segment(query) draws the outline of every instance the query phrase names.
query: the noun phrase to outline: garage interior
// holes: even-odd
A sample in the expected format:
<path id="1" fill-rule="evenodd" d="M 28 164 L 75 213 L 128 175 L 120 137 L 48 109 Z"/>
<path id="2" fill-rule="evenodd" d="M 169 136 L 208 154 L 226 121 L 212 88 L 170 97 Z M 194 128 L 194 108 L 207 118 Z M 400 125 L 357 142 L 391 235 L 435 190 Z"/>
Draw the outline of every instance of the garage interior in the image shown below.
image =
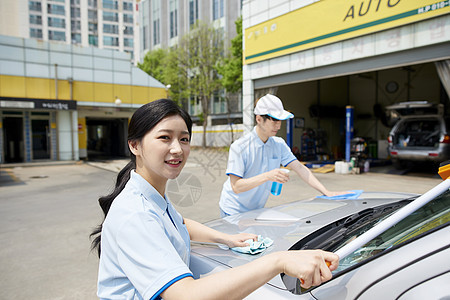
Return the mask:
<path id="1" fill-rule="evenodd" d="M 352 106 L 354 110 L 353 128 L 354 127 L 352 148 L 357 143 L 364 143 L 366 155 L 373 165 L 389 163 L 388 143 L 387 139 L 394 122 L 388 118 L 385 107 L 399 102 L 414 101 L 427 101 L 431 103 L 440 103 L 444 105 L 445 114 L 448 115 L 448 108 L 449 98 L 437 70 L 438 66 L 433 59 L 425 59 L 436 51 L 432 47 L 426 51 L 405 51 L 413 52 L 409 57 L 404 55 L 408 60 L 425 61 L 421 63 L 398 64 L 401 60 L 394 63 L 400 54 L 391 55 L 371 61 L 359 62 L 288 74 L 262 79 L 255 81 L 255 97 L 258 98 L 267 93 L 273 93 L 282 99 L 285 108 L 295 114 L 292 149 L 301 161 L 316 161 L 343 160 L 345 156 L 345 136 L 346 106 Z M 359 64 L 366 67 L 368 71 L 355 72 Z M 286 126 L 283 126 L 278 135 L 286 137 Z"/>
<path id="2" fill-rule="evenodd" d="M 88 160 L 97 160 L 108 159 L 123 158 L 128 155 L 128 150 L 126 147 L 127 125 L 129 121 L 125 118 L 113 119 L 99 118 L 86 118 L 87 136 L 87 146 Z"/>

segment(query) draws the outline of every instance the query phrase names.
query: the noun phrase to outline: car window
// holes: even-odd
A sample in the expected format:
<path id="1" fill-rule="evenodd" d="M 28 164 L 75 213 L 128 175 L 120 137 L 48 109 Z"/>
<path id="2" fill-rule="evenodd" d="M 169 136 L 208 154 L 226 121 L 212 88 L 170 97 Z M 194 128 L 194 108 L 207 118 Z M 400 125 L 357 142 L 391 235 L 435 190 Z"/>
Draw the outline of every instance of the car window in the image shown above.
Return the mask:
<path id="1" fill-rule="evenodd" d="M 372 240 L 348 256 L 340 260 L 339 268 L 333 272 L 334 276 L 344 273 L 349 269 L 358 265 L 377 255 L 394 249 L 398 246 L 426 234 L 439 227 L 448 225 L 450 221 L 450 190 L 434 199 L 399 222 L 395 225 Z M 334 252 L 346 245 L 394 213 L 399 209 L 413 200 L 404 200 L 398 202 L 364 210 L 348 217 L 328 225 L 304 238 L 295 244 L 290 250 L 313 249 L 321 249 Z M 282 275 L 282 279 L 285 284 L 287 289 L 293 293 L 297 294 L 305 292 L 300 286 L 298 279 L 294 281 L 287 276 Z"/>
<path id="2" fill-rule="evenodd" d="M 440 123 L 438 119 L 415 119 L 413 120 L 406 120 L 399 125 L 394 138 L 394 144 L 399 147 L 414 147 L 416 146 L 433 147 L 439 142 L 440 136 Z"/>
<path id="3" fill-rule="evenodd" d="M 375 255 L 427 232 L 433 229 L 450 222 L 450 192 L 446 193 L 435 199 L 413 213 L 350 255 L 340 261 L 340 265 L 336 271 L 337 273 L 344 270 Z M 368 221 L 350 234 L 343 240 L 341 244 L 336 246 L 332 251 L 335 251 L 347 244 L 392 214 L 392 212 L 377 220 L 372 220 Z"/>

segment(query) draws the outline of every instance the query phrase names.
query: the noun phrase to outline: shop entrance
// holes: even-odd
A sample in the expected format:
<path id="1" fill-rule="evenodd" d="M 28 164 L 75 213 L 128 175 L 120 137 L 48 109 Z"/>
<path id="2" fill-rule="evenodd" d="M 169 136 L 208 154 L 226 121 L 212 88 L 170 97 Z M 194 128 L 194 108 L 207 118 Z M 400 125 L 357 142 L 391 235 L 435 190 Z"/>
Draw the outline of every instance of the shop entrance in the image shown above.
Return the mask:
<path id="1" fill-rule="evenodd" d="M 23 147 L 24 149 L 23 126 L 23 117 L 5 117 L 3 120 L 4 147 L 5 159 L 5 163 L 24 162 L 24 154 Z"/>
<path id="2" fill-rule="evenodd" d="M 87 144 L 88 160 L 97 159 L 110 159 L 123 157 L 127 156 L 126 140 L 127 124 L 127 119 L 100 119 L 86 118 L 87 138 L 88 143 Z"/>
<path id="3" fill-rule="evenodd" d="M 31 120 L 32 136 L 33 158 L 34 160 L 39 159 L 50 159 L 49 125 L 49 120 L 37 120 Z"/>

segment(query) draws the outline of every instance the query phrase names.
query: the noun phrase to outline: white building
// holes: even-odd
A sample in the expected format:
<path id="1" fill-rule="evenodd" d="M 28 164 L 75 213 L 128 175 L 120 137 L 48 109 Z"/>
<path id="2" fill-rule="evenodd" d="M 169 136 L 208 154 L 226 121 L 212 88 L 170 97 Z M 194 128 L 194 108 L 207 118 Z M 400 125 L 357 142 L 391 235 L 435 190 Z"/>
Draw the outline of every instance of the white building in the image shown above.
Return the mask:
<path id="1" fill-rule="evenodd" d="M 6 0 L 0 0 L 0 35 L 7 35 L 25 38 L 34 38 L 46 41 L 58 41 L 63 43 L 80 45 L 84 47 L 91 46 L 101 48 L 117 50 L 133 54 L 135 45 L 139 40 L 137 36 L 138 31 L 137 22 L 136 0 L 16 0 L 12 1 Z M 135 48 L 140 48 L 138 43 Z"/>

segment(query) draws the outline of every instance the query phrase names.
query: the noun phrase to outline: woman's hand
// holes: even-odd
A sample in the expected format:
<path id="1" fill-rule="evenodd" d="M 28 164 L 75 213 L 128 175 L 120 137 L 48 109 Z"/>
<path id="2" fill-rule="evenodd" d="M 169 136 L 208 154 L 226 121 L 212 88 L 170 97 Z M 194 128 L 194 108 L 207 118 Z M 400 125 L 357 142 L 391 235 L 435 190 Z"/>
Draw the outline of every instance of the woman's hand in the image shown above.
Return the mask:
<path id="1" fill-rule="evenodd" d="M 221 243 L 226 244 L 229 248 L 238 247 L 245 247 L 250 245 L 244 241 L 251 239 L 254 241 L 257 241 L 258 236 L 254 234 L 246 233 L 241 233 L 234 235 L 230 235 L 226 234 L 221 242 Z"/>
<path id="2" fill-rule="evenodd" d="M 333 271 L 339 266 L 339 257 L 334 253 L 321 250 L 301 250 L 297 251 L 284 251 L 280 256 L 281 263 L 283 268 L 282 272 L 290 276 L 300 279 L 302 287 L 307 289 L 312 286 L 316 286 L 331 279 L 332 277 L 331 271 Z"/>

